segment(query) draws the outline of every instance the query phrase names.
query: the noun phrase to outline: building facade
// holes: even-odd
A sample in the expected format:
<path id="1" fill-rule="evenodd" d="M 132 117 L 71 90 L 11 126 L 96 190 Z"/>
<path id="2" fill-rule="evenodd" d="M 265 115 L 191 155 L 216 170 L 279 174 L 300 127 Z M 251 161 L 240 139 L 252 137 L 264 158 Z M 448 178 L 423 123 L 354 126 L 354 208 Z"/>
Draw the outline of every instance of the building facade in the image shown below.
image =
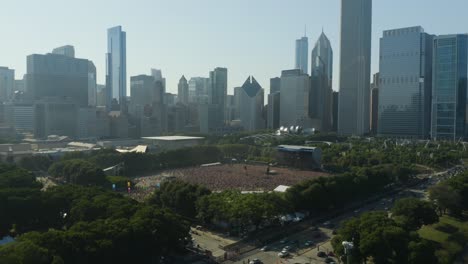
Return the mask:
<path id="1" fill-rule="evenodd" d="M 264 90 L 252 75 L 245 82 L 242 87 L 241 97 L 240 118 L 241 122 L 241 126 L 247 131 L 255 131 L 260 130 L 265 128 L 265 121 L 263 117 L 264 99 Z"/>
<path id="2" fill-rule="evenodd" d="M 296 40 L 295 59 L 295 69 L 300 69 L 303 73 L 308 74 L 308 38 L 305 36 L 301 38 Z"/>
<path id="3" fill-rule="evenodd" d="M 73 58 L 64 55 L 50 54 L 42 55 L 34 54 L 27 57 L 27 73 L 25 76 L 27 93 L 28 97 L 31 101 L 35 101 L 50 98 L 56 98 L 62 100 L 69 100 L 81 107 L 87 107 L 89 102 L 89 84 L 90 60 Z"/>
<path id="4" fill-rule="evenodd" d="M 0 102 L 3 102 L 11 100 L 13 98 L 13 94 L 15 89 L 15 71 L 6 67 L 0 67 Z"/>
<path id="5" fill-rule="evenodd" d="M 371 126 L 371 131 L 372 135 L 376 135 L 378 131 L 378 121 L 379 101 L 379 91 L 380 77 L 379 73 L 375 73 L 373 77 L 373 81 L 371 85 L 371 120 L 370 118 Z"/>
<path id="6" fill-rule="evenodd" d="M 368 133 L 370 128 L 369 123 L 370 113 L 369 109 L 370 101 L 370 73 L 371 51 L 372 5 L 372 0 L 341 0 L 341 30 L 340 47 L 341 51 L 340 62 L 340 71 L 338 125 L 338 133 L 342 135 L 352 135 L 361 136 Z"/>
<path id="7" fill-rule="evenodd" d="M 432 81 L 432 56 L 433 36 L 425 33 L 422 27 L 416 27 L 403 28 L 384 31 L 383 36 L 380 41 L 380 68 L 378 130 L 378 135 L 394 137 L 429 138 L 430 128 Z"/>
<path id="8" fill-rule="evenodd" d="M 281 79 L 280 98 L 280 126 L 290 127 L 291 126 L 300 126 L 306 128 L 310 128 L 314 126 L 309 115 L 309 96 L 311 84 L 309 75 L 305 74 L 301 70 L 297 69 L 295 70 L 290 70 L 282 71 Z"/>
<path id="9" fill-rule="evenodd" d="M 311 55 L 311 82 L 312 84 L 310 96 L 310 116 L 319 120 L 320 126 L 316 128 L 320 131 L 327 132 L 331 131 L 332 127 L 332 94 L 333 64 L 333 51 L 329 40 L 323 32 L 322 33 L 315 45 Z"/>
<path id="10" fill-rule="evenodd" d="M 183 75 L 179 81 L 178 88 L 178 102 L 185 105 L 188 105 L 189 101 L 189 88 L 187 80 Z"/>
<path id="11" fill-rule="evenodd" d="M 280 126 L 280 97 L 281 93 L 279 91 L 277 92 L 271 93 L 268 95 L 267 118 L 267 128 L 270 129 L 278 129 Z"/>
<path id="12" fill-rule="evenodd" d="M 127 94 L 126 83 L 127 83 L 126 60 L 126 32 L 122 31 L 122 26 L 119 26 L 108 29 L 107 34 L 108 47 L 106 67 L 106 72 L 107 102 L 107 110 L 125 110 L 126 106 L 125 106 Z"/>
<path id="13" fill-rule="evenodd" d="M 468 35 L 445 35 L 435 37 L 433 51 L 433 83 L 432 120 L 431 137 L 436 140 L 458 140 L 468 137 L 467 128 L 467 93 L 468 39 Z"/>
<path id="14" fill-rule="evenodd" d="M 71 58 L 75 58 L 75 50 L 73 46 L 71 45 L 67 45 L 63 46 L 53 49 L 52 53 L 55 54 L 59 55 L 63 55 Z"/>
<path id="15" fill-rule="evenodd" d="M 217 117 L 215 122 L 217 127 L 223 127 L 226 119 L 226 108 L 227 86 L 227 79 L 228 77 L 226 68 L 217 68 L 210 72 L 210 86 L 209 95 L 210 101 L 209 99 L 210 104 L 216 106 L 221 115 L 216 115 Z"/>

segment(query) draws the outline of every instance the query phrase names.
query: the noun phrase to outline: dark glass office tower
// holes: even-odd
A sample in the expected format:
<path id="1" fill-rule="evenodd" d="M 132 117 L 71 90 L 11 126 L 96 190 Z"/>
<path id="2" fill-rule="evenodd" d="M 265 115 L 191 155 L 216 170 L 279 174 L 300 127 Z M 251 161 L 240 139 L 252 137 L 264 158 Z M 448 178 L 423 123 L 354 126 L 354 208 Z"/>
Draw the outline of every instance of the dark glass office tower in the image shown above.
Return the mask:
<path id="1" fill-rule="evenodd" d="M 467 54 L 467 48 L 468 35 L 447 35 L 436 37 L 434 41 L 433 74 L 433 91 L 432 114 L 432 129 L 431 134 L 433 139 L 442 140 L 456 140 L 466 138 L 468 133 L 467 124 L 467 67 L 468 63 Z"/>

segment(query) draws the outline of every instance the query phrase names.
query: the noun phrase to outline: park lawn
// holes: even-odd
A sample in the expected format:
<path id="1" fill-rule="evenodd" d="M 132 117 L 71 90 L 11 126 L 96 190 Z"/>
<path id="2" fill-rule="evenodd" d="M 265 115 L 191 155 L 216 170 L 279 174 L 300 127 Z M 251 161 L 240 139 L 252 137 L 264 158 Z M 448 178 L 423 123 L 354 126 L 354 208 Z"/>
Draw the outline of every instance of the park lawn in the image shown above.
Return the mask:
<path id="1" fill-rule="evenodd" d="M 422 227 L 419 231 L 420 236 L 425 239 L 435 242 L 438 248 L 435 255 L 439 258 L 439 263 L 451 263 L 462 252 L 464 247 L 468 241 L 468 221 L 462 220 L 448 216 L 442 216 L 437 224 Z"/>

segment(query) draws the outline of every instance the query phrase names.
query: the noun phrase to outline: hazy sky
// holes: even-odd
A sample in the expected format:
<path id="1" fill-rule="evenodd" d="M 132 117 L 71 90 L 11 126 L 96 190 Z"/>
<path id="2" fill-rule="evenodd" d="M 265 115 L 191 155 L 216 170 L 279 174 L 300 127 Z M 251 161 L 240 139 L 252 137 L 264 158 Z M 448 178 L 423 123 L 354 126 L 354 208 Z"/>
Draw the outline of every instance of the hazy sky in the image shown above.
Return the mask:
<path id="1" fill-rule="evenodd" d="M 334 50 L 334 89 L 338 90 L 340 0 L 73 0 L 16 0 L 1 2 L 0 29 L 0 65 L 16 69 L 16 77 L 20 79 L 26 70 L 26 56 L 35 53 L 44 54 L 61 45 L 70 44 L 75 46 L 76 56 L 92 60 L 97 67 L 99 83 L 104 83 L 105 77 L 106 28 L 121 24 L 127 33 L 127 71 L 128 77 L 140 74 L 148 74 L 151 68 L 160 68 L 167 79 L 168 92 L 177 92 L 177 82 L 183 73 L 187 78 L 195 76 L 208 76 L 208 72 L 217 66 L 228 67 L 229 93 L 236 86 L 240 86 L 249 75 L 253 75 L 268 92 L 269 78 L 279 76 L 282 70 L 294 68 L 294 51 L 295 39 L 303 36 L 305 24 L 311 50 L 323 27 L 331 42 Z M 383 30 L 402 27 L 422 25 L 429 34 L 468 33 L 468 0 L 373 0 L 373 32 L 372 73 L 378 71 L 379 38 Z"/>

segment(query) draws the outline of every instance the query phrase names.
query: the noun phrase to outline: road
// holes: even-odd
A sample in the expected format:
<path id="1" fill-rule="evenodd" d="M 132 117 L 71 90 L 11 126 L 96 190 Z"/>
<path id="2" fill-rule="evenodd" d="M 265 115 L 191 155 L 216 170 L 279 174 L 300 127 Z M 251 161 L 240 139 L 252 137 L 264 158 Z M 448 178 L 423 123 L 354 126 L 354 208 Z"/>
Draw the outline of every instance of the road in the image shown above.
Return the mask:
<path id="1" fill-rule="evenodd" d="M 294 264 L 299 263 L 303 264 L 307 263 L 314 264 L 325 263 L 325 259 L 316 256 L 319 250 L 327 253 L 332 251 L 331 240 L 333 236 L 333 228 L 339 227 L 340 223 L 353 217 L 358 216 L 363 213 L 373 211 L 389 211 L 393 205 L 393 201 L 407 197 L 415 197 L 421 199 L 428 199 L 428 195 L 427 190 L 441 180 L 449 178 L 461 171 L 461 168 L 457 167 L 445 171 L 437 173 L 430 176 L 428 181 L 419 184 L 411 188 L 407 188 L 402 190 L 396 194 L 365 205 L 356 210 L 344 214 L 338 217 L 331 219 L 325 223 L 320 224 L 290 235 L 267 245 L 268 251 L 263 251 L 256 249 L 241 256 L 235 260 L 224 263 L 245 264 L 250 260 L 259 259 L 265 264 L 289 263 Z M 291 253 L 288 258 L 279 258 L 278 253 L 287 245 L 292 247 Z M 309 240 L 313 242 L 313 246 L 305 246 L 305 242 Z M 334 261 L 338 264 L 338 259 Z"/>

